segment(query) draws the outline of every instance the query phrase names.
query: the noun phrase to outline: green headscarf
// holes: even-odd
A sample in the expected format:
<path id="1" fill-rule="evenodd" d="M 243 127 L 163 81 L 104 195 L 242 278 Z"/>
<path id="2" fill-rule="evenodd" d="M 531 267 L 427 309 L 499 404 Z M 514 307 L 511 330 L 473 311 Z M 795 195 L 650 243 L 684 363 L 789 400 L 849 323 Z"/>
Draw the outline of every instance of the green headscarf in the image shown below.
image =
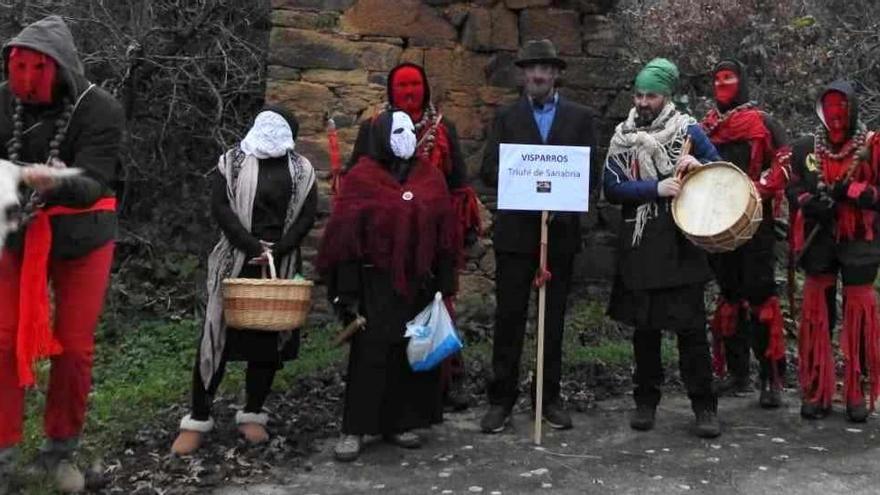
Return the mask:
<path id="1" fill-rule="evenodd" d="M 666 95 L 672 95 L 678 83 L 679 73 L 677 66 L 672 62 L 664 58 L 655 58 L 649 62 L 640 72 L 635 79 L 635 89 L 638 91 L 648 92 Z"/>

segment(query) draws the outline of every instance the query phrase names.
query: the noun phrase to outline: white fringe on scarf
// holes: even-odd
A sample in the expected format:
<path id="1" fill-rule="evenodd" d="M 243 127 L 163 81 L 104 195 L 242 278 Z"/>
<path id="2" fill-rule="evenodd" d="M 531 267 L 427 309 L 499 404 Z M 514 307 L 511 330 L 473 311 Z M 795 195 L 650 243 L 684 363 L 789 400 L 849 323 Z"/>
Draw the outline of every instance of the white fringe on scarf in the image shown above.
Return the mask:
<path id="1" fill-rule="evenodd" d="M 673 103 L 668 102 L 654 121 L 648 127 L 636 127 L 637 112 L 635 108 L 631 109 L 627 119 L 617 126 L 609 147 L 608 160 L 613 160 L 620 165 L 628 180 L 656 180 L 672 175 L 679 158 L 690 125 L 696 124 L 696 120 L 690 116 L 677 111 Z M 637 207 L 632 246 L 639 246 L 645 227 L 650 219 L 657 216 L 658 203 L 653 202 L 643 204 Z"/>

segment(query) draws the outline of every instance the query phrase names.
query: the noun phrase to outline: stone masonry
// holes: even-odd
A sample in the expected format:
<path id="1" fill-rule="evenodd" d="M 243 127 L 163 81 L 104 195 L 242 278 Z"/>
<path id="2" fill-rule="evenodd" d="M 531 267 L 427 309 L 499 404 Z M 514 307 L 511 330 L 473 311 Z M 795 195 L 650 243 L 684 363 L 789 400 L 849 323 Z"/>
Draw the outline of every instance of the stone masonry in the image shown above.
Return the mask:
<path id="1" fill-rule="evenodd" d="M 494 196 L 479 184 L 477 177 L 485 134 L 496 108 L 517 98 L 521 77 L 512 63 L 520 45 L 528 39 L 551 38 L 570 66 L 563 76 L 563 94 L 592 108 L 596 114 L 601 146 L 606 145 L 614 124 L 624 117 L 629 106 L 629 86 L 635 70 L 620 47 L 619 35 L 610 16 L 617 0 L 478 0 L 467 2 L 448 0 L 273 0 L 266 94 L 266 101 L 285 105 L 299 117 L 301 127 L 297 149 L 314 163 L 322 179 L 322 216 L 329 214 L 329 158 L 326 133 L 326 115 L 332 116 L 337 124 L 343 161 L 348 158 L 360 121 L 374 114 L 384 104 L 387 72 L 402 60 L 423 64 L 429 77 L 434 101 L 458 129 L 473 185 L 481 192 L 486 207 L 494 208 Z M 614 225 L 616 209 L 595 203 L 585 218 L 585 246 L 577 267 L 579 280 L 607 279 L 612 275 L 614 235 L 608 228 Z M 479 322 L 488 322 L 491 316 L 494 261 L 489 234 L 472 248 L 462 282 L 461 312 Z M 321 232 L 320 224 L 304 249 L 305 259 L 313 259 Z M 605 148 L 595 153 L 593 166 L 601 166 Z M 488 210 L 483 217 L 491 229 Z"/>

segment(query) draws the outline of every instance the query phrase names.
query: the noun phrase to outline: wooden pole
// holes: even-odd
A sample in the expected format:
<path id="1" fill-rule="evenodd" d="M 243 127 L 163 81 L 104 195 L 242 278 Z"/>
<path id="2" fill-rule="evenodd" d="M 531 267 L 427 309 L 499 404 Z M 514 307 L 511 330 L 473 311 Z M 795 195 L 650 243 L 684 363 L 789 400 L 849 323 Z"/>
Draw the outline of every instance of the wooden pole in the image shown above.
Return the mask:
<path id="1" fill-rule="evenodd" d="M 542 431 L 543 382 L 544 370 L 544 346 L 546 299 L 546 281 L 543 281 L 539 287 L 538 304 L 537 358 L 536 388 L 535 407 L 535 415 L 534 440 L 536 445 L 541 445 Z M 549 215 L 548 211 L 543 211 L 541 218 L 541 228 L 539 274 L 542 279 L 546 272 L 547 262 L 548 227 L 548 221 Z"/>

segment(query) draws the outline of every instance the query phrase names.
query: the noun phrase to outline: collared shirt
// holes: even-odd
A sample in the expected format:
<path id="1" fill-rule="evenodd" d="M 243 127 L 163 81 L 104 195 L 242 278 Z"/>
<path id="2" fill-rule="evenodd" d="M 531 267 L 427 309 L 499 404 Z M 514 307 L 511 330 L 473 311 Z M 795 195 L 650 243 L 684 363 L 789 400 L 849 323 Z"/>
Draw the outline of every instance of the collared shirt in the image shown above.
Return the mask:
<path id="1" fill-rule="evenodd" d="M 546 144 L 549 134 L 556 112 L 559 97 L 559 93 L 555 91 L 553 96 L 547 101 L 540 105 L 536 104 L 530 96 L 529 101 L 533 111 L 533 115 L 541 136 L 543 142 Z"/>

